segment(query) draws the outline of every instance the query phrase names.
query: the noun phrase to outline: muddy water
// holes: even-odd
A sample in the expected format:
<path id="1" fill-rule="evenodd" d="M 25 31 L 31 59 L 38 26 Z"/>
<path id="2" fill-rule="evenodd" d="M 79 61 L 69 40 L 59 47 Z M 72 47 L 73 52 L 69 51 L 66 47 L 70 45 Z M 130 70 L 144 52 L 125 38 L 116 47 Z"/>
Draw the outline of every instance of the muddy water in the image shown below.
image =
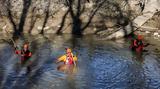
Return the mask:
<path id="1" fill-rule="evenodd" d="M 116 42 L 112 41 L 101 41 L 95 40 L 94 36 L 75 37 L 68 35 L 58 36 L 48 35 L 45 37 L 39 35 L 35 36 L 30 36 L 26 35 L 25 37 L 17 40 L 17 43 L 20 47 L 24 41 L 27 40 L 30 42 L 30 48 L 33 54 L 32 59 L 31 57 L 32 63 L 31 67 L 32 71 L 28 74 L 26 72 L 26 67 L 22 67 L 19 62 L 20 62 L 20 56 L 16 55 L 12 46 L 5 42 L 0 42 L 0 89 L 160 89 L 160 62 L 159 58 L 155 55 L 148 52 L 144 53 L 141 57 L 138 57 L 128 49 L 129 44 L 128 42 L 120 41 Z M 60 65 L 55 63 L 56 58 L 65 53 L 65 48 L 68 47 L 73 48 L 74 54 L 78 55 L 78 63 L 76 68 L 70 73 L 59 71 L 56 68 Z"/>

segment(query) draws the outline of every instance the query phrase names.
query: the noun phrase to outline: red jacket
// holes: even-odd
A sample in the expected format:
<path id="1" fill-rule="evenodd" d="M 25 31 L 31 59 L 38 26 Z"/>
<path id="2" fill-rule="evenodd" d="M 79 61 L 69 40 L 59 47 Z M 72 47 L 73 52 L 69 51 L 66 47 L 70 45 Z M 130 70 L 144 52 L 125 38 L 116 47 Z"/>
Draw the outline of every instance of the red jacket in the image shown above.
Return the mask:
<path id="1" fill-rule="evenodd" d="M 21 56 L 21 60 L 28 60 L 32 55 L 32 54 L 29 50 L 23 51 L 25 50 L 16 50 L 15 52 L 16 54 L 20 54 Z"/>
<path id="2" fill-rule="evenodd" d="M 142 40 L 135 39 L 133 43 L 134 46 L 136 51 L 139 52 L 143 51 L 144 44 L 143 44 Z"/>

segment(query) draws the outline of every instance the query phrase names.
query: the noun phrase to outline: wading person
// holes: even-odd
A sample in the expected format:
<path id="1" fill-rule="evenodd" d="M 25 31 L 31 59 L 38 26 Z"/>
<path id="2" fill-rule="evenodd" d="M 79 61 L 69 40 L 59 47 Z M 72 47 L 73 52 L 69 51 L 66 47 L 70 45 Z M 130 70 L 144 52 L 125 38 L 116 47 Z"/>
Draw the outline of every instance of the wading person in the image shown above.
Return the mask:
<path id="1" fill-rule="evenodd" d="M 136 35 L 138 34 L 134 33 L 130 36 L 133 36 L 131 38 L 131 42 L 130 49 L 131 49 L 133 54 L 135 55 L 137 61 L 138 60 L 143 61 L 144 60 L 143 55 L 142 57 L 143 52 L 147 52 L 147 50 L 144 50 L 144 47 L 146 47 L 150 44 L 149 43 L 145 44 L 143 42 L 143 37 L 140 35 Z"/>
<path id="2" fill-rule="evenodd" d="M 77 59 L 77 57 L 73 55 L 72 50 L 70 48 L 66 48 L 66 54 L 61 56 L 61 57 L 58 58 L 57 63 L 60 62 L 64 62 L 64 64 L 69 65 L 76 65 Z"/>
<path id="3" fill-rule="evenodd" d="M 72 50 L 70 48 L 66 48 L 66 54 L 61 56 L 61 57 L 58 58 L 57 63 L 62 62 L 63 62 L 63 64 L 58 66 L 58 68 L 57 69 L 61 71 L 68 72 L 72 73 L 70 72 L 72 71 L 73 73 L 75 68 L 76 70 L 77 61 L 77 57 L 73 55 Z"/>
<path id="4" fill-rule="evenodd" d="M 28 44 L 24 44 L 22 48 L 22 50 L 17 50 L 16 48 L 15 53 L 21 55 L 21 65 L 23 66 L 27 66 L 27 72 L 28 74 L 31 70 L 30 66 L 31 62 L 30 57 L 31 59 L 32 54 L 30 50 L 29 49 L 29 45 Z"/>
<path id="5" fill-rule="evenodd" d="M 137 35 L 136 33 L 132 33 L 130 37 L 131 43 L 130 44 L 130 48 L 132 51 L 141 52 L 142 52 L 144 47 L 143 38 L 141 35 Z"/>

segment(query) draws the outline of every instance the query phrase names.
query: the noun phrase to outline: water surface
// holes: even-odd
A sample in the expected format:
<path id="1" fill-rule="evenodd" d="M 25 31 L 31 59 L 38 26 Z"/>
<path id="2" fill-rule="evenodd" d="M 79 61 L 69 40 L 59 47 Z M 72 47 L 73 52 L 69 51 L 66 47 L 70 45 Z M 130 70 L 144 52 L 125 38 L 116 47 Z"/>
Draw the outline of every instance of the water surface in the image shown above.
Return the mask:
<path id="1" fill-rule="evenodd" d="M 26 74 L 26 68 L 19 65 L 20 57 L 14 53 L 14 49 L 11 45 L 6 42 L 1 42 L 0 45 L 0 89 L 160 89 L 160 62 L 159 58 L 155 55 L 148 53 L 144 53 L 140 59 L 128 49 L 129 43 L 124 41 L 120 42 L 110 41 L 103 41 L 97 40 L 92 36 L 74 37 L 70 35 L 64 35 L 60 36 L 48 35 L 44 37 L 40 35 L 34 36 L 30 36 L 26 35 L 25 37 L 17 40 L 17 43 L 20 47 L 24 41 L 27 40 L 30 42 L 30 48 L 33 53 L 32 60 L 33 61 L 31 66 L 32 70 L 30 74 Z M 77 67 L 76 72 L 72 73 L 66 73 L 57 70 L 58 64 L 55 63 L 56 58 L 60 56 L 65 53 L 65 47 L 69 47 L 73 49 L 74 54 L 78 55 L 78 63 Z"/>

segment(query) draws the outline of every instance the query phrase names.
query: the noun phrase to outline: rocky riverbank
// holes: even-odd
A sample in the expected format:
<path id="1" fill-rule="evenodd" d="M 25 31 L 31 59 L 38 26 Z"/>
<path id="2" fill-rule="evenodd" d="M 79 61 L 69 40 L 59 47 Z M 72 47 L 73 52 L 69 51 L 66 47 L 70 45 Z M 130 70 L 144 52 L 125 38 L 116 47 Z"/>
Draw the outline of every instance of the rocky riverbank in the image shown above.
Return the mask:
<path id="1" fill-rule="evenodd" d="M 111 0 L 113 1 L 107 0 L 103 0 L 99 1 L 95 0 L 75 0 L 74 2 L 62 0 L 6 0 L 1 0 L 0 3 L 1 10 L 0 11 L 0 33 L 6 33 L 5 29 L 6 30 L 12 33 L 29 33 L 33 35 L 42 34 L 64 34 L 62 33 L 76 34 L 85 35 L 90 34 L 94 34 L 98 35 L 101 39 L 115 39 L 123 37 L 129 34 L 134 31 L 139 31 L 143 32 L 147 34 L 152 34 L 156 37 L 160 37 L 159 31 L 160 27 L 159 23 L 158 23 L 160 7 L 159 4 L 160 4 L 159 0 L 134 0 L 136 1 L 131 0 L 125 1 L 127 0 Z"/>

